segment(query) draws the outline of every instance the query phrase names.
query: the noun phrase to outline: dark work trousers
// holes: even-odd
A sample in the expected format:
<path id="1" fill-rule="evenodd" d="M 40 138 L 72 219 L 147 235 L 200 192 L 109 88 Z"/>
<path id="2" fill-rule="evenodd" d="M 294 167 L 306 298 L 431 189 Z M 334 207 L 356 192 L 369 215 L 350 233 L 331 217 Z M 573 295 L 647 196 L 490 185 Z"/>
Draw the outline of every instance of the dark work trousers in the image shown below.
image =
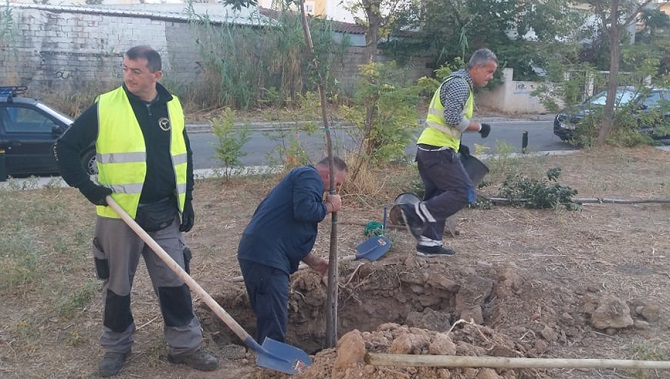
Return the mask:
<path id="1" fill-rule="evenodd" d="M 136 329 L 130 307 L 130 294 L 140 255 L 143 256 L 155 293 L 158 298 L 164 322 L 164 334 L 168 349 L 168 354 L 175 356 L 191 354 L 201 347 L 202 333 L 200 324 L 193 312 L 191 295 L 187 286 L 140 238 L 123 220 L 103 217 L 97 217 L 95 237 L 93 245 L 93 252 L 99 278 L 103 280 L 102 300 L 105 306 L 103 318 L 103 331 L 100 342 L 107 352 L 130 352 L 133 342 L 133 335 Z M 179 231 L 179 220 L 178 215 L 169 227 L 149 234 L 183 269 L 184 266 L 184 244 Z"/>
<path id="2" fill-rule="evenodd" d="M 266 337 L 273 339 L 280 342 L 284 342 L 288 323 L 288 305 L 289 275 L 281 270 L 248 260 L 238 260 L 244 280 L 250 303 L 256 317 L 257 333 L 257 342 L 262 344 Z"/>
<path id="3" fill-rule="evenodd" d="M 459 155 L 451 149 L 442 149 L 427 145 L 418 145 L 416 158 L 419 173 L 422 179 L 425 190 L 424 201 L 420 205 L 420 209 L 426 218 L 436 220 L 429 223 L 418 243 L 430 246 L 441 245 L 442 238 L 445 226 L 445 220 L 472 202 L 476 201 L 476 194 L 471 181 L 461 162 Z"/>

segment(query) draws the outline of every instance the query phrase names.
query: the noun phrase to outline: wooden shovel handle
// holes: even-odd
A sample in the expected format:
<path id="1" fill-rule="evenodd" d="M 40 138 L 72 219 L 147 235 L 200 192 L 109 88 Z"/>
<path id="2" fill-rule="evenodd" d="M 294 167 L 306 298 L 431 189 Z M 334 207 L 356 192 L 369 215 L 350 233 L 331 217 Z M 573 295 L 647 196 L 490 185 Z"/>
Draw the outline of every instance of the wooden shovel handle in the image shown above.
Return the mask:
<path id="1" fill-rule="evenodd" d="M 167 252 L 145 231 L 113 200 L 111 196 L 106 196 L 107 203 L 123 220 L 156 254 L 162 260 L 183 280 L 192 291 L 202 298 L 209 307 L 242 341 L 253 340 L 249 334 L 214 300 L 185 270 L 181 268 L 177 262 L 169 256 Z"/>

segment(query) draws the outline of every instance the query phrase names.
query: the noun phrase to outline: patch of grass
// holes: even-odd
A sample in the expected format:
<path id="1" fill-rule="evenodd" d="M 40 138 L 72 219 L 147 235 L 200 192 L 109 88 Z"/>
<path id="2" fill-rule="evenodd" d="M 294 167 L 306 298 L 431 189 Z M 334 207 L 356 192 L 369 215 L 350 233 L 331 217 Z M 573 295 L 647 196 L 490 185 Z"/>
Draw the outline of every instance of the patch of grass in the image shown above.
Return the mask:
<path id="1" fill-rule="evenodd" d="M 11 234 L 6 231 L 0 234 L 0 244 L 3 248 L 3 252 L 0 256 L 0 291 L 5 292 L 14 292 L 20 289 L 26 290 L 34 288 L 33 284 L 37 283 L 42 276 L 42 270 L 40 266 L 41 257 L 34 237 L 28 232 L 24 230 L 19 230 Z"/>
<path id="2" fill-rule="evenodd" d="M 637 343 L 632 348 L 633 357 L 630 359 L 648 361 L 667 361 L 669 357 L 667 347 L 662 344 L 656 345 Z M 638 369 L 634 370 L 630 370 L 632 377 L 637 379 L 654 378 L 658 377 L 655 373 L 649 370 Z"/>
<path id="3" fill-rule="evenodd" d="M 17 334 L 19 338 L 29 340 L 34 340 L 39 338 L 41 334 L 40 333 L 39 328 L 35 325 L 33 321 L 24 321 L 19 322 L 15 325 Z"/>
<path id="4" fill-rule="evenodd" d="M 145 359 L 151 367 L 158 367 L 161 363 L 161 356 L 165 354 L 165 342 L 164 337 L 161 335 L 152 340 L 148 348 L 147 355 Z"/>
<path id="5" fill-rule="evenodd" d="M 494 159 L 487 160 L 487 164 L 489 168 L 489 175 L 494 176 L 498 176 L 503 174 L 501 173 L 508 173 L 511 168 L 513 167 L 513 163 L 515 160 L 511 155 L 513 151 L 513 147 L 503 141 L 496 141 L 496 149 L 497 153 Z M 475 154 L 477 154 L 477 147 L 476 150 Z"/>
<path id="6" fill-rule="evenodd" d="M 75 317 L 77 313 L 81 312 L 93 299 L 97 297 L 100 290 L 98 282 L 93 280 L 87 280 L 77 288 L 71 289 L 69 291 L 63 291 L 64 297 L 60 299 L 60 300 L 56 306 L 56 313 L 61 317 L 69 319 Z"/>
<path id="7" fill-rule="evenodd" d="M 88 338 L 84 336 L 83 336 L 76 330 L 74 330 L 69 332 L 67 337 L 66 340 L 66 345 L 72 347 L 80 347 L 85 345 L 89 343 Z"/>

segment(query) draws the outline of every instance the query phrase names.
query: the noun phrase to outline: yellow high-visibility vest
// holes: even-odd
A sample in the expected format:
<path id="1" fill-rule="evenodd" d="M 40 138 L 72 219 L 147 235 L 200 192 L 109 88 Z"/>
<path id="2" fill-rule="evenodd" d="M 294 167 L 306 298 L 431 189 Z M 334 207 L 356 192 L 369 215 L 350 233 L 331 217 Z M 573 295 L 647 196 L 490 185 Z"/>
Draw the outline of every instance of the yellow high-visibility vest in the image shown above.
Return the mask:
<path id="1" fill-rule="evenodd" d="M 441 101 L 440 94 L 442 86 L 449 81 L 457 77 L 452 76 L 446 79 L 435 92 L 430 104 L 426 121 L 427 126 L 423 131 L 416 143 L 434 146 L 451 148 L 455 151 L 458 151 L 462 132 L 448 125 L 444 118 L 444 106 Z M 466 118 L 471 119 L 473 114 L 474 106 L 474 98 L 472 89 L 468 83 L 470 89 L 468 99 L 463 110 L 463 114 Z"/>
<path id="2" fill-rule="evenodd" d="M 146 147 L 142 131 L 124 89 L 120 87 L 114 90 L 99 96 L 97 100 L 98 114 L 98 136 L 96 142 L 98 181 L 101 185 L 107 186 L 113 190 L 112 197 L 131 217 L 135 218 L 146 175 Z M 176 179 L 176 187 L 175 191 L 179 200 L 179 210 L 182 211 L 185 203 L 187 175 L 187 151 L 183 133 L 185 125 L 182 107 L 177 97 L 173 96 L 172 100 L 167 103 L 171 129 L 171 147 L 170 151 Z M 114 210 L 106 206 L 96 206 L 98 216 L 113 218 L 120 218 Z"/>

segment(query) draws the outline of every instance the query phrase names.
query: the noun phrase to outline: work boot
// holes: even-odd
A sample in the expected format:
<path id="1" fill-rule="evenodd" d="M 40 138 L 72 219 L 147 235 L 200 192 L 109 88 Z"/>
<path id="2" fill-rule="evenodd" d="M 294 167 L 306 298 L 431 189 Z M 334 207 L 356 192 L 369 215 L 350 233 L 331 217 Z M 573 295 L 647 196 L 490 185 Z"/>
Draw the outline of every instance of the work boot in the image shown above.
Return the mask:
<path id="1" fill-rule="evenodd" d="M 417 256 L 428 257 L 451 256 L 455 254 L 455 251 L 441 246 L 434 246 L 416 245 L 417 252 Z"/>
<path id="2" fill-rule="evenodd" d="M 413 235 L 415 239 L 419 240 L 424 230 L 424 224 L 416 212 L 415 205 L 406 203 L 400 205 L 401 212 L 404 223 L 408 231 Z"/>
<path id="3" fill-rule="evenodd" d="M 175 364 L 183 364 L 200 371 L 212 371 L 218 368 L 219 362 L 217 358 L 211 354 L 201 350 L 197 350 L 196 352 L 189 354 L 174 356 L 168 354 L 168 362 Z"/>
<path id="4" fill-rule="evenodd" d="M 125 353 L 113 352 L 106 352 L 103 357 L 99 364 L 99 373 L 101 377 L 109 377 L 118 374 L 121 370 L 127 358 L 130 354 L 130 352 Z"/>

